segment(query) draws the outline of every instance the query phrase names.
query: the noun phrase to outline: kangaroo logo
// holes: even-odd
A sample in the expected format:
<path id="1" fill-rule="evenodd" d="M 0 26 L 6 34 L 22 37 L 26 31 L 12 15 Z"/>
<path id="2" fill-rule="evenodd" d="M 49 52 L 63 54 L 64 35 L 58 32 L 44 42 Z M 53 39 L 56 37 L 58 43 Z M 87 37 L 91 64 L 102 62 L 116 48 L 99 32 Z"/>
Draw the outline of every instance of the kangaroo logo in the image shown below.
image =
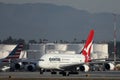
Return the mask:
<path id="1" fill-rule="evenodd" d="M 82 53 L 85 57 L 85 62 L 89 62 L 90 58 L 91 49 L 93 40 L 94 32 L 94 30 L 91 30 L 89 35 L 86 41 L 86 43 L 82 51 Z"/>

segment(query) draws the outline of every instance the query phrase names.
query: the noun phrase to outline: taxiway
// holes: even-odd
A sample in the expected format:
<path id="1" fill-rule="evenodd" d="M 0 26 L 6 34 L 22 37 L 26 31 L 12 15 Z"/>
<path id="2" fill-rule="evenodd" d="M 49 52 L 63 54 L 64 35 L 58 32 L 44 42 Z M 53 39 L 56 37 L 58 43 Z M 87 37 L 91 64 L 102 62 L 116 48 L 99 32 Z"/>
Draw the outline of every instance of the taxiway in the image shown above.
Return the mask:
<path id="1" fill-rule="evenodd" d="M 120 79 L 120 71 L 101 71 L 103 72 L 98 71 L 96 72 L 79 72 L 79 74 L 73 74 L 75 75 L 71 74 L 68 76 L 63 76 L 59 74 L 55 74 L 53 75 L 48 72 L 45 73 L 41 75 L 39 72 L 0 72 L 0 78 L 6 78 L 10 77 L 15 78 L 87 78 L 85 77 L 94 78 L 111 78 Z"/>

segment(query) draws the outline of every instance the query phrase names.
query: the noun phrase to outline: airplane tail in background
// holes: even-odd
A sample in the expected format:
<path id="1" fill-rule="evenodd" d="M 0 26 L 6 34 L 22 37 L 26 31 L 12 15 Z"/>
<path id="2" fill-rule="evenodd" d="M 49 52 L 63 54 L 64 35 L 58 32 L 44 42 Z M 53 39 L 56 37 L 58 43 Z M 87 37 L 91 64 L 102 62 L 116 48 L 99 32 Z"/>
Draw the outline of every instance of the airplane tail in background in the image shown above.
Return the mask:
<path id="1" fill-rule="evenodd" d="M 17 59 L 20 57 L 20 54 L 23 49 L 23 44 L 21 43 L 19 43 L 9 54 L 6 58 L 2 59 L 2 62 L 10 62 L 8 61 L 14 59 L 12 60 Z"/>
<path id="2" fill-rule="evenodd" d="M 85 44 L 84 47 L 81 52 L 85 57 L 85 62 L 90 62 L 91 58 L 90 60 L 90 55 L 93 41 L 94 34 L 94 30 L 91 30 L 89 34 Z"/>

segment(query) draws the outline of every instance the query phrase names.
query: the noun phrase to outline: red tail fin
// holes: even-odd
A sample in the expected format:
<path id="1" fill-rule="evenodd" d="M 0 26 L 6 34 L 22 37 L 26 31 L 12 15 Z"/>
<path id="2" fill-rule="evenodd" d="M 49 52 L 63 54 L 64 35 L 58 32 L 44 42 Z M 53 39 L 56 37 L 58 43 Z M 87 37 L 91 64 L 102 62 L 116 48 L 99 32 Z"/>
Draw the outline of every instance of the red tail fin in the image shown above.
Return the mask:
<path id="1" fill-rule="evenodd" d="M 82 52 L 82 53 L 85 57 L 85 62 L 89 62 L 90 60 L 90 56 L 92 44 L 94 35 L 94 30 L 91 30 L 89 34 L 83 49 Z"/>

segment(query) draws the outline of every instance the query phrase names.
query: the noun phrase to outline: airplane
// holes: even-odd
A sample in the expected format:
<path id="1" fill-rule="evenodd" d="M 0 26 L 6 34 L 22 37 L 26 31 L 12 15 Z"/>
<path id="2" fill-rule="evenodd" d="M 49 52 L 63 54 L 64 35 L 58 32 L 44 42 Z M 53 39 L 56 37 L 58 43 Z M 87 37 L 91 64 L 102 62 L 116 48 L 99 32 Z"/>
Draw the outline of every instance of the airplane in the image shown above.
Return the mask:
<path id="1" fill-rule="evenodd" d="M 0 59 L 0 67 L 2 67 L 4 65 L 11 63 L 11 62 L 16 60 L 19 59 L 20 54 L 23 48 L 23 44 L 21 43 L 19 43 L 9 54 L 7 57 Z M 8 69 L 8 68 L 7 67 L 7 69 Z"/>
<path id="2" fill-rule="evenodd" d="M 43 55 L 40 59 L 40 61 L 38 61 L 37 65 L 40 69 L 40 73 L 42 74 L 44 69 L 55 70 L 61 70 L 63 71 L 63 75 L 67 75 L 66 74 L 65 70 L 66 72 L 67 70 L 73 72 L 71 71 L 76 71 L 76 69 L 79 69 L 86 72 L 87 71 L 89 70 L 89 67 L 87 63 L 90 62 L 91 62 L 90 53 L 91 53 L 91 49 L 93 41 L 94 34 L 94 30 L 91 30 L 89 34 L 85 44 L 84 47 L 80 53 L 81 54 L 63 54 L 65 53 L 57 54 L 51 54 L 53 53 L 49 54 L 50 53 Z M 53 75 L 55 73 L 57 73 L 53 71 Z"/>

